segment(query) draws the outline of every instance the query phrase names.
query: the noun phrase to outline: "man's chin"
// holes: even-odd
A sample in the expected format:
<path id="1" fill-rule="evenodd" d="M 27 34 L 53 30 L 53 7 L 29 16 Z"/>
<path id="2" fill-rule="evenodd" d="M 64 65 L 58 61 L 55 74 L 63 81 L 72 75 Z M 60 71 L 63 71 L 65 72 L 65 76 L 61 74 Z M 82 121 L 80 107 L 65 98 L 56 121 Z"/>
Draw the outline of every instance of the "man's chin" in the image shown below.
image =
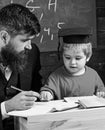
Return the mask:
<path id="1" fill-rule="evenodd" d="M 11 64 L 10 67 L 10 68 L 12 71 L 23 72 L 26 67 L 27 63 L 28 62 L 24 62 L 24 64 L 21 63 L 21 64 L 15 62 Z"/>
<path id="2" fill-rule="evenodd" d="M 30 51 L 26 50 L 25 50 L 19 53 L 18 53 L 9 45 L 4 48 L 2 48 L 1 53 L 0 52 L 2 62 L 5 66 L 9 66 L 12 71 L 14 70 L 23 71 L 23 70 L 25 67 L 27 63 L 28 56 L 28 52 Z"/>

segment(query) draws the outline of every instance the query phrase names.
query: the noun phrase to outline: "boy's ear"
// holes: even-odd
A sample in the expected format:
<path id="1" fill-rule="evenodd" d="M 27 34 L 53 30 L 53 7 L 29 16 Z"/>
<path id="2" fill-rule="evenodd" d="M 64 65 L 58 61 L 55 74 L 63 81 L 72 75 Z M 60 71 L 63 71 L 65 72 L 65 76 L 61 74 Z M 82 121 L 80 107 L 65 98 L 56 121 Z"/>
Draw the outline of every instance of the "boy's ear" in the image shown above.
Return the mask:
<path id="1" fill-rule="evenodd" d="M 0 33 L 0 37 L 4 44 L 8 44 L 9 40 L 10 40 L 10 36 L 7 31 L 3 30 L 1 30 Z"/>

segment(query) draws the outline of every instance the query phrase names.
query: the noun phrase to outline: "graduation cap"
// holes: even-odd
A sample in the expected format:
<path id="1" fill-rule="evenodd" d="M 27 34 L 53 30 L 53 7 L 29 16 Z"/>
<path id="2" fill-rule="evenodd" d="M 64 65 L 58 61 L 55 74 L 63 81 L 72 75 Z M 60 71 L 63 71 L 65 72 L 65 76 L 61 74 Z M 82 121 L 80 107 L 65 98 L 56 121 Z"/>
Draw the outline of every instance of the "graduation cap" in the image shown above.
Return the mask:
<path id="1" fill-rule="evenodd" d="M 59 29 L 58 34 L 58 52 L 59 54 L 60 44 L 60 38 L 62 37 L 64 43 L 71 44 L 77 44 L 81 43 L 79 44 L 89 43 L 91 41 L 92 37 L 91 37 L 93 33 L 93 32 L 92 28 L 86 27 L 81 27 L 77 28 L 73 28 Z"/>
<path id="2" fill-rule="evenodd" d="M 81 27 L 83 28 L 75 28 L 61 29 L 58 31 L 58 38 L 62 37 L 63 38 L 63 42 L 66 43 L 71 44 L 69 43 L 74 44 L 79 44 L 80 42 L 80 44 L 84 43 L 88 43 L 90 41 L 92 34 L 92 29 L 90 28 L 85 28 Z"/>

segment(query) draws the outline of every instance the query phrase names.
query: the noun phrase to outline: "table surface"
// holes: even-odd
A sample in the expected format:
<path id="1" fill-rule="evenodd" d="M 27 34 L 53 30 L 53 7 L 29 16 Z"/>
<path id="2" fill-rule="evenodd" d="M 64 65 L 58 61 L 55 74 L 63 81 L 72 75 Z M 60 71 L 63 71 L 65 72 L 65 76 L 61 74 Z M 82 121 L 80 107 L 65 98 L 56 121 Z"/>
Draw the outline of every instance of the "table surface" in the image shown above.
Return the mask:
<path id="1" fill-rule="evenodd" d="M 105 130 L 105 107 L 101 107 L 97 108 L 81 109 L 77 108 L 60 112 L 47 113 L 43 114 L 33 115 L 33 112 L 30 116 L 24 117 L 15 117 L 15 130 Z M 70 101 L 76 101 L 78 97 L 76 98 L 71 98 Z M 60 104 L 61 100 L 60 100 L 55 103 L 59 102 Z"/>
<path id="2" fill-rule="evenodd" d="M 50 130 L 105 130 L 105 109 L 104 107 L 102 108 L 98 108 L 90 109 L 80 110 L 74 109 L 76 110 L 70 110 L 62 112 L 51 113 L 42 115 L 27 117 L 29 118 L 24 118 L 20 117 L 18 121 L 19 123 L 18 122 L 19 127 L 18 130 Z"/>

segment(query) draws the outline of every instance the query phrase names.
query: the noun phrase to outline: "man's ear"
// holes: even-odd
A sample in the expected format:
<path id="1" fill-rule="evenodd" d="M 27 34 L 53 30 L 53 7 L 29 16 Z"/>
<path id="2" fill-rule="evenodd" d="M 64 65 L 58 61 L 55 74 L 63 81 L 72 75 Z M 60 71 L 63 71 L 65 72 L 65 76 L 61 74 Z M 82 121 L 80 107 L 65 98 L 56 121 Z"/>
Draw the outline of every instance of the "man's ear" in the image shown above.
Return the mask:
<path id="1" fill-rule="evenodd" d="M 2 41 L 4 44 L 8 44 L 9 40 L 10 40 L 10 36 L 7 31 L 3 30 L 1 30 L 0 33 L 0 37 Z"/>

